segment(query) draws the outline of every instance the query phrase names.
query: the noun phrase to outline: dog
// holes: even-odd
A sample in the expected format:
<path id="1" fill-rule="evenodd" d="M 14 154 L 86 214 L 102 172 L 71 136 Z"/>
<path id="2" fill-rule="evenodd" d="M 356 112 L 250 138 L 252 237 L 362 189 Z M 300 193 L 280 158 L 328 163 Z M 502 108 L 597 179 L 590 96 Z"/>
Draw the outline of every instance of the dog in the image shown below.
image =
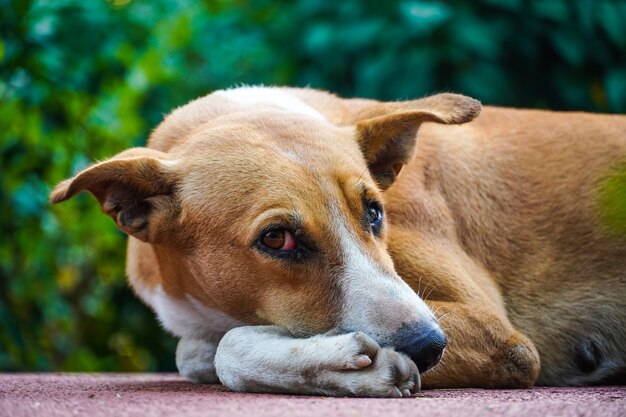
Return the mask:
<path id="1" fill-rule="evenodd" d="M 319 90 L 269 87 L 242 87 L 217 91 L 174 110 L 152 133 L 146 148 L 131 148 L 60 183 L 50 194 L 51 203 L 59 203 L 86 189 L 128 237 L 127 274 L 135 293 L 153 309 L 165 329 L 180 338 L 175 359 L 181 375 L 197 383 L 221 383 L 234 391 L 407 398 L 423 387 L 530 387 L 534 385 L 583 385 L 625 380 L 626 358 L 626 236 L 606 219 L 612 194 L 607 191 L 626 167 L 626 116 L 484 107 L 473 98 L 447 93 L 409 101 L 383 102 L 366 99 L 345 99 Z"/>

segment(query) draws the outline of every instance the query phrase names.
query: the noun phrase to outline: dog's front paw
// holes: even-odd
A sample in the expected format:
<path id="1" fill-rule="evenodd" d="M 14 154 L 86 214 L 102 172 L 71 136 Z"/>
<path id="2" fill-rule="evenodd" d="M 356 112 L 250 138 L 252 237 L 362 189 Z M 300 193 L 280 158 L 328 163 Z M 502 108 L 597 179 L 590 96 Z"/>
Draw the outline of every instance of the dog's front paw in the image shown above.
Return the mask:
<path id="1" fill-rule="evenodd" d="M 388 348 L 381 348 L 368 336 L 361 333 L 352 333 L 344 336 L 350 336 L 348 345 L 340 346 L 339 352 L 346 352 L 350 345 L 352 349 L 342 362 L 343 368 L 338 366 L 331 370 L 326 369 L 318 372 L 316 384 L 320 389 L 320 393 L 328 395 L 334 395 L 368 397 L 408 397 L 420 390 L 420 378 L 418 370 L 414 362 L 405 355 Z"/>
<path id="2" fill-rule="evenodd" d="M 373 360 L 380 348 L 377 342 L 363 332 L 355 332 L 332 337 L 326 340 L 331 341 L 332 346 L 329 346 L 327 350 L 329 356 L 326 361 L 329 368 L 340 370 L 354 370 L 363 368 L 371 365 Z"/>
<path id="3" fill-rule="evenodd" d="M 408 397 L 420 389 L 420 381 L 417 366 L 405 355 L 388 348 L 382 348 L 369 336 L 359 332 L 332 336 L 322 335 L 299 339 L 291 337 L 287 330 L 274 326 L 245 326 L 230 330 L 219 343 L 215 357 L 215 366 L 221 382 L 228 388 L 235 391 L 250 392 L 293 393 L 309 395 L 380 397 Z"/>
<path id="4" fill-rule="evenodd" d="M 539 355 L 533 343 L 525 336 L 518 332 L 508 340 L 506 349 L 502 350 L 501 356 L 497 358 L 497 370 L 496 374 L 509 386 L 513 388 L 528 388 L 533 386 L 539 373 L 540 365 Z"/>

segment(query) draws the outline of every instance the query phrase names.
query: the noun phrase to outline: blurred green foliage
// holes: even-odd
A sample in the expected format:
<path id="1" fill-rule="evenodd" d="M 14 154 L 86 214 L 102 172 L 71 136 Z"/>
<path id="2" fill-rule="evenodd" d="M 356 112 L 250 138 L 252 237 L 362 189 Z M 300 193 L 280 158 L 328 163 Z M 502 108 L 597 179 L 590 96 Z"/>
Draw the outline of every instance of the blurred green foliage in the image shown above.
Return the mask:
<path id="1" fill-rule="evenodd" d="M 124 238 L 89 195 L 82 195 L 58 207 L 50 207 L 46 198 L 52 186 L 97 159 L 102 159 L 133 145 L 143 145 L 150 130 L 173 108 L 210 91 L 243 83 L 304 85 L 331 90 L 344 95 L 400 100 L 445 90 L 469 94 L 491 104 L 614 112 L 626 111 L 626 2 L 603 0 L 487 0 L 325 1 L 213 0 L 204 2 L 187 0 L 0 0 L 0 370 L 173 370 L 174 339 L 161 330 L 150 311 L 131 295 L 124 278 Z"/>

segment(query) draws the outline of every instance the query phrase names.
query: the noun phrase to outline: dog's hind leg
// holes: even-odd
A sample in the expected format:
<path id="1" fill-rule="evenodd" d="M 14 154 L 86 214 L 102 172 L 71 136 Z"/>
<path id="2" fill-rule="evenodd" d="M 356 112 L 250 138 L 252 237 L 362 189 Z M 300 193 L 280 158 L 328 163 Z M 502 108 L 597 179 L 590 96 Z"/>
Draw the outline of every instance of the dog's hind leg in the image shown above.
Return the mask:
<path id="1" fill-rule="evenodd" d="M 249 392 L 289 393 L 313 395 L 382 397 L 408 397 L 419 389 L 419 376 L 416 365 L 406 356 L 393 350 L 382 348 L 367 335 L 358 332 L 331 336 L 317 335 L 307 338 L 295 338 L 285 329 L 274 326 L 246 326 L 233 329 L 226 334 L 219 344 L 215 358 L 215 365 L 220 381 L 231 390 Z"/>

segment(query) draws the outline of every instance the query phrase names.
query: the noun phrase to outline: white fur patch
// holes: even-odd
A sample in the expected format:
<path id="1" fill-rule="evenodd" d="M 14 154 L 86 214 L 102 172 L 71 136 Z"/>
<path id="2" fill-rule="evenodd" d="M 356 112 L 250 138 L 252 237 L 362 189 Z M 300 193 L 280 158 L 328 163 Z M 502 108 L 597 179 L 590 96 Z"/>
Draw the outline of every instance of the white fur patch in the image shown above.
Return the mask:
<path id="1" fill-rule="evenodd" d="M 304 114 L 319 120 L 326 121 L 325 116 L 301 100 L 284 91 L 276 88 L 257 86 L 248 86 L 232 89 L 219 91 L 213 94 L 218 94 L 238 103 L 244 106 L 267 105 L 271 105 L 287 111 Z"/>
<path id="2" fill-rule="evenodd" d="M 204 306 L 200 301 L 189 295 L 182 299 L 176 299 L 166 294 L 158 285 L 155 289 L 151 290 L 136 288 L 139 295 L 153 309 L 164 328 L 176 336 L 183 338 L 197 339 L 210 338 L 217 334 L 222 334 L 233 328 L 245 325 L 243 323 L 218 310 Z"/>
<path id="3" fill-rule="evenodd" d="M 389 339 L 391 333 L 400 328 L 403 324 L 428 321 L 436 321 L 434 315 L 422 299 L 399 277 L 380 270 L 361 248 L 356 239 L 343 221 L 341 214 L 336 214 L 333 218 L 338 219 L 335 226 L 339 236 L 343 253 L 344 271 L 341 280 L 344 296 L 343 303 L 342 328 L 352 331 L 362 331 L 372 336 L 381 343 Z"/>

